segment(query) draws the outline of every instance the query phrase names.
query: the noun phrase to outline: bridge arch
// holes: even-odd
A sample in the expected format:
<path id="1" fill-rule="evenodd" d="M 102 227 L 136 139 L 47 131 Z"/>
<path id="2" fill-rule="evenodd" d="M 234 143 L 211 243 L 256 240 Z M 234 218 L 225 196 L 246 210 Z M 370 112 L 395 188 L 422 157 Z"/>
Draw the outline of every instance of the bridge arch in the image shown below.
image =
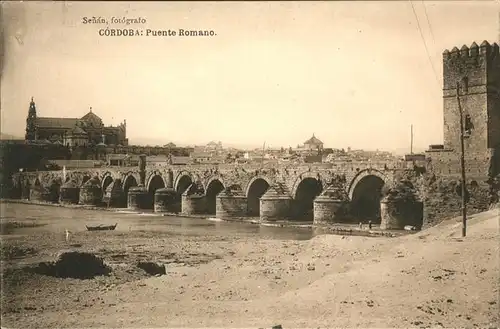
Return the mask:
<path id="1" fill-rule="evenodd" d="M 193 176 L 190 172 L 184 171 L 180 171 L 182 172 L 178 173 L 175 179 L 174 184 L 174 188 L 179 195 L 183 193 L 195 180 Z"/>
<path id="2" fill-rule="evenodd" d="M 166 186 L 163 178 L 159 172 L 155 171 L 149 177 L 147 181 L 147 185 L 146 185 L 148 193 L 148 199 L 149 207 L 152 208 L 154 207 L 154 196 L 157 189 L 163 188 Z"/>
<path id="3" fill-rule="evenodd" d="M 133 174 L 134 173 L 128 172 L 130 173 L 125 174 L 122 185 L 122 189 L 126 198 L 128 197 L 128 192 L 131 187 L 133 187 L 138 186 L 138 182 L 136 178 Z"/>
<path id="4" fill-rule="evenodd" d="M 260 199 L 264 193 L 268 190 L 272 183 L 272 180 L 265 176 L 255 176 L 248 182 L 245 194 L 247 197 L 247 211 L 249 216 L 255 216 L 253 217 L 259 216 L 260 212 Z"/>
<path id="5" fill-rule="evenodd" d="M 117 174 L 111 171 L 107 171 L 103 173 L 100 176 L 101 181 L 103 181 L 107 176 L 111 176 L 111 177 L 113 180 L 117 178 Z"/>
<path id="6" fill-rule="evenodd" d="M 114 175 L 110 172 L 105 172 L 101 177 L 101 186 L 104 194 L 109 185 L 112 184 L 115 179 Z"/>
<path id="7" fill-rule="evenodd" d="M 205 186 L 205 191 L 207 206 L 207 210 L 208 214 L 215 214 L 216 212 L 216 197 L 219 193 L 223 191 L 225 187 L 224 183 L 221 177 L 220 176 L 216 176 L 210 178 Z"/>
<path id="8" fill-rule="evenodd" d="M 210 184 L 214 181 L 219 181 L 225 188 L 225 183 L 222 177 L 223 176 L 217 175 L 209 177 L 209 178 L 204 185 L 204 188 L 206 192 Z"/>
<path id="9" fill-rule="evenodd" d="M 314 199 L 321 194 L 324 188 L 324 183 L 320 173 L 306 172 L 299 175 L 294 183 L 292 190 L 292 194 L 294 201 L 294 216 L 296 219 L 309 220 L 313 220 L 313 211 Z"/>
<path id="10" fill-rule="evenodd" d="M 83 177 L 82 178 L 81 184 L 80 184 L 81 186 L 85 184 L 85 183 L 91 179 L 91 175 L 89 173 L 85 173 Z"/>
<path id="11" fill-rule="evenodd" d="M 32 186 L 36 186 L 37 187 L 42 186 L 41 179 L 39 177 L 35 177 L 33 180 Z"/>
<path id="12" fill-rule="evenodd" d="M 166 185 L 165 181 L 163 177 L 159 171 L 153 171 L 146 180 L 146 187 L 149 191 L 153 180 L 154 182 L 154 184 L 160 184 L 159 179 L 161 179 L 163 186 L 161 187 L 165 187 Z"/>
<path id="13" fill-rule="evenodd" d="M 372 169 L 367 169 L 359 172 L 353 179 L 349 187 L 348 192 L 351 203 L 351 211 L 354 218 L 361 220 L 372 220 L 376 222 L 380 222 L 380 201 L 382 197 L 382 189 L 389 181 L 388 177 L 385 174 L 378 170 Z"/>
<path id="14" fill-rule="evenodd" d="M 294 182 L 291 190 L 292 196 L 295 200 L 299 186 L 302 183 L 307 179 L 312 179 L 318 181 L 321 185 L 325 185 L 324 180 L 320 173 L 308 171 L 302 173 L 296 178 Z"/>

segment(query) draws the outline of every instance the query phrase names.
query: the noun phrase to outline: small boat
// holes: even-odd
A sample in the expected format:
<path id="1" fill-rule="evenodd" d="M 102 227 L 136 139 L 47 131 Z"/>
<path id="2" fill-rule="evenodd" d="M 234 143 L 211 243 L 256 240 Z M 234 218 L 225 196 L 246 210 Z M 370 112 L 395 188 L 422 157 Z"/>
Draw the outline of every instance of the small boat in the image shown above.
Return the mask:
<path id="1" fill-rule="evenodd" d="M 114 225 L 104 225 L 100 224 L 96 226 L 88 226 L 86 225 L 87 230 L 90 231 L 107 230 L 115 230 L 117 223 Z"/>

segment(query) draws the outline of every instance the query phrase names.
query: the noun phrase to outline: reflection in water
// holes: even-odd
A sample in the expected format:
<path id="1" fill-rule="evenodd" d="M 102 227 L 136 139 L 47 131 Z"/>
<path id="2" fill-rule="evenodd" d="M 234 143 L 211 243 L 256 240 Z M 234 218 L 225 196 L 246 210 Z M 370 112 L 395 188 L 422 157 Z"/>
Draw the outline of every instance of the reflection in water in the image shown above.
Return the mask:
<path id="1" fill-rule="evenodd" d="M 10 203 L 2 203 L 3 217 L 8 217 L 13 221 L 23 221 L 27 218 L 34 218 L 38 223 L 48 224 L 37 229 L 41 231 L 63 231 L 67 229 L 73 232 L 86 231 L 85 225 L 105 224 L 104 225 L 119 223 L 115 231 L 151 231 L 181 235 L 198 236 L 211 235 L 233 237 L 253 237 L 265 239 L 306 240 L 313 237 L 313 229 L 307 228 L 263 226 L 246 222 L 235 222 L 217 221 L 198 218 L 193 218 L 170 216 L 163 216 L 152 213 L 137 214 L 123 211 L 119 212 L 65 208 L 60 207 Z"/>

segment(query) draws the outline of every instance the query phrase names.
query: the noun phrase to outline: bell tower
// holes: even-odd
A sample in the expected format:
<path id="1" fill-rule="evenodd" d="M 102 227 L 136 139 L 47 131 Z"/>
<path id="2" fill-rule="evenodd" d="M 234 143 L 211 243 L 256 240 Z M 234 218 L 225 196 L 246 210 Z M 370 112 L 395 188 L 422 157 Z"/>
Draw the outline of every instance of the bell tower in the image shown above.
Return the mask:
<path id="1" fill-rule="evenodd" d="M 26 130 L 25 139 L 28 140 L 35 140 L 37 139 L 36 132 L 36 120 L 37 116 L 36 111 L 36 106 L 32 96 L 29 108 L 28 116 L 26 120 Z"/>

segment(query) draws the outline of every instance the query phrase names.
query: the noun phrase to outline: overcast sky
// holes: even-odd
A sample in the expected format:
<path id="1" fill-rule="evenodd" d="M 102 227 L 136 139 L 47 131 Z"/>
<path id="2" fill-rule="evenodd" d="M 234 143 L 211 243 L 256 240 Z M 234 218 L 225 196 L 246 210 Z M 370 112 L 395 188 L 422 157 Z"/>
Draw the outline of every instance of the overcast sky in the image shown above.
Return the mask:
<path id="1" fill-rule="evenodd" d="M 23 136 L 30 98 L 34 96 L 39 116 L 62 117 L 82 117 L 90 108 L 107 123 L 115 125 L 126 119 L 129 142 L 201 144 L 214 140 L 227 144 L 285 146 L 301 144 L 314 133 L 328 147 L 400 150 L 410 148 L 410 125 L 414 124 L 415 148 L 425 148 L 430 144 L 442 143 L 442 50 L 486 40 L 498 42 L 500 1 L 465 2 L 374 1 L 370 2 L 219 2 L 152 3 L 45 2 L 3 3 L 4 59 L 1 81 L 1 132 Z M 101 17 L 110 21 L 112 17 L 142 17 L 147 23 L 128 26 L 135 29 L 187 29 L 215 30 L 215 37 L 100 37 L 98 31 L 107 25 L 83 24 L 82 17 Z M 123 28 L 118 24 L 110 24 L 109 28 Z"/>

